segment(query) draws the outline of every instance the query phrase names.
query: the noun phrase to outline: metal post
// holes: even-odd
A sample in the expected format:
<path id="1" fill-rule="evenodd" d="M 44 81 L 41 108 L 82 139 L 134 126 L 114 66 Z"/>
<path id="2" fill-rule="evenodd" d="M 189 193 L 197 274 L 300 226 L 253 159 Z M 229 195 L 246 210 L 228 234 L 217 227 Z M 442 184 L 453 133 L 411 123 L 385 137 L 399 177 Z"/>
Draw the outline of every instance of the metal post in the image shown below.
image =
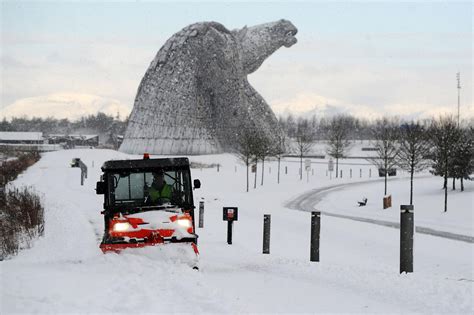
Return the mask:
<path id="1" fill-rule="evenodd" d="M 312 176 L 314 176 L 314 169 L 312 169 Z"/>
<path id="2" fill-rule="evenodd" d="M 362 178 L 362 169 L 360 169 L 360 178 Z"/>
<path id="3" fill-rule="evenodd" d="M 217 172 L 219 172 L 219 170 L 220 164 L 217 164 Z"/>
<path id="4" fill-rule="evenodd" d="M 350 178 L 352 178 L 352 169 L 350 169 Z"/>
<path id="5" fill-rule="evenodd" d="M 200 201 L 199 204 L 199 228 L 203 228 L 204 216 L 204 201 Z"/>
<path id="6" fill-rule="evenodd" d="M 271 216 L 270 214 L 266 214 L 264 215 L 263 232 L 263 254 L 270 254 L 270 232 L 271 220 Z"/>
<path id="7" fill-rule="evenodd" d="M 269 174 L 271 174 L 271 167 L 269 167 Z"/>
<path id="8" fill-rule="evenodd" d="M 326 170 L 326 178 L 328 175 L 328 170 Z"/>
<path id="9" fill-rule="evenodd" d="M 231 245 L 232 243 L 232 235 L 233 225 L 233 221 L 227 221 L 228 225 L 227 234 L 227 243 Z"/>
<path id="10" fill-rule="evenodd" d="M 319 256 L 320 234 L 320 218 L 321 214 L 320 211 L 313 211 L 311 214 L 311 236 L 310 257 L 310 261 L 315 261 L 319 262 Z"/>
<path id="11" fill-rule="evenodd" d="M 369 169 L 369 178 L 371 178 L 371 169 Z"/>
<path id="12" fill-rule="evenodd" d="M 341 169 L 340 174 L 340 178 L 344 177 L 343 176 L 343 171 Z"/>
<path id="13" fill-rule="evenodd" d="M 400 230 L 400 273 L 407 272 L 413 272 L 413 247 L 414 225 L 414 205 L 401 205 L 400 208 L 401 213 Z"/>

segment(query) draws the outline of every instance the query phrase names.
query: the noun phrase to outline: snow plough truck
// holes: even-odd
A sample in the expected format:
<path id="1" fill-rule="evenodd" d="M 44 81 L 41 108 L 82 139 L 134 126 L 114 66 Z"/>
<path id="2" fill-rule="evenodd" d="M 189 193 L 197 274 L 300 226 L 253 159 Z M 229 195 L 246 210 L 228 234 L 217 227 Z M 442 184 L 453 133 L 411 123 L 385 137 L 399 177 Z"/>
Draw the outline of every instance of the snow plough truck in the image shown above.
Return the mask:
<path id="1" fill-rule="evenodd" d="M 194 213 L 193 190 L 198 188 L 202 185 L 198 179 L 191 181 L 190 165 L 188 158 L 170 158 L 150 159 L 148 154 L 144 154 L 143 159 L 106 161 L 101 168 L 103 172 L 100 180 L 96 186 L 96 193 L 104 195 L 103 212 L 105 229 L 100 248 L 104 253 L 111 252 L 118 253 L 126 249 L 178 243 L 193 252 L 193 267 L 197 269 L 197 262 L 199 255 L 197 244 L 198 237 L 195 231 L 195 218 Z"/>

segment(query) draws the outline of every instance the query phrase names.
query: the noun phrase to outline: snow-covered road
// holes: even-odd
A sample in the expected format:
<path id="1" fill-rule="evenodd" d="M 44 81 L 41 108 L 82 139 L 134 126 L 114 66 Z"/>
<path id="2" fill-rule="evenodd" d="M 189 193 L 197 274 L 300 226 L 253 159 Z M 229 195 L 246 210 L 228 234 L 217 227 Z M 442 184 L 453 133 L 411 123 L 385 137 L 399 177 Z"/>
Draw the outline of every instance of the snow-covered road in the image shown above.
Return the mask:
<path id="1" fill-rule="evenodd" d="M 304 211 L 314 211 L 326 196 L 330 194 L 341 194 L 341 190 L 351 190 L 355 186 L 351 183 L 346 183 L 342 184 L 337 184 L 311 190 L 304 193 L 286 202 L 285 207 L 292 209 Z M 399 229 L 400 225 L 399 220 L 395 221 L 396 218 L 392 217 L 388 218 L 390 221 L 365 217 L 353 212 L 348 212 L 354 215 L 343 214 L 335 212 L 321 211 L 322 214 L 326 216 L 330 216 L 357 221 L 375 224 L 388 227 Z M 470 235 L 467 235 L 440 230 L 433 228 L 416 225 L 415 228 L 416 233 L 426 234 L 444 238 L 472 243 L 474 243 L 474 237 Z M 373 185 L 373 181 L 366 181 L 358 183 L 359 188 L 365 184 Z M 400 179 L 406 181 L 408 179 Z M 423 178 L 416 178 L 419 180 Z M 376 180 L 381 182 L 382 180 Z"/>
<path id="2" fill-rule="evenodd" d="M 415 245 L 415 273 L 398 275 L 398 231 L 390 228 L 332 217 L 324 217 L 321 229 L 321 263 L 309 262 L 310 214 L 285 208 L 284 202 L 305 191 L 329 185 L 322 168 L 316 168 L 314 178 L 308 183 L 298 180 L 296 163 L 287 163 L 288 171 L 280 185 L 275 184 L 276 163 L 268 163 L 274 172 L 267 171 L 265 184 L 245 193 L 245 169 L 230 155 L 192 157 L 194 161 L 221 164 L 219 173 L 215 168 L 193 169 L 193 177 L 202 179 L 203 188 L 194 192 L 196 201 L 205 201 L 205 227 L 197 231 L 200 236 L 201 270 L 197 272 L 171 258 L 172 248 L 148 248 L 103 256 L 98 247 L 103 229 L 103 220 L 101 215 L 102 197 L 95 195 L 94 188 L 100 174 L 99 166 L 104 160 L 129 157 L 114 151 L 100 150 L 72 150 L 48 153 L 16 181 L 15 185 L 31 185 L 42 195 L 46 208 L 45 236 L 36 242 L 32 249 L 21 252 L 17 257 L 1 262 L 1 313 L 169 313 L 178 312 L 201 313 L 240 313 L 263 312 L 271 313 L 322 312 L 376 313 L 401 312 L 436 313 L 472 313 L 473 244 L 417 234 Z M 239 206 L 239 221 L 235 222 L 233 245 L 226 244 L 226 224 L 222 220 L 222 206 Z M 271 255 L 262 255 L 262 226 L 264 213 L 272 214 Z M 73 157 L 80 157 L 89 167 L 89 176 L 84 186 L 80 186 L 79 170 L 68 167 Z"/>

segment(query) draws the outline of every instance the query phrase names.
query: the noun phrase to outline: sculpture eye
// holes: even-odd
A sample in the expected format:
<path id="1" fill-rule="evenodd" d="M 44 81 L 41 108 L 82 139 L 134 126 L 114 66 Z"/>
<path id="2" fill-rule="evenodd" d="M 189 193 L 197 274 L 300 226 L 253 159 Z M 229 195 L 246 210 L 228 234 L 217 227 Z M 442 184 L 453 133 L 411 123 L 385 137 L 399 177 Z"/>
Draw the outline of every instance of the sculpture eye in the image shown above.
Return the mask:
<path id="1" fill-rule="evenodd" d="M 293 32 L 292 31 L 288 31 L 286 35 L 287 36 L 293 36 Z"/>

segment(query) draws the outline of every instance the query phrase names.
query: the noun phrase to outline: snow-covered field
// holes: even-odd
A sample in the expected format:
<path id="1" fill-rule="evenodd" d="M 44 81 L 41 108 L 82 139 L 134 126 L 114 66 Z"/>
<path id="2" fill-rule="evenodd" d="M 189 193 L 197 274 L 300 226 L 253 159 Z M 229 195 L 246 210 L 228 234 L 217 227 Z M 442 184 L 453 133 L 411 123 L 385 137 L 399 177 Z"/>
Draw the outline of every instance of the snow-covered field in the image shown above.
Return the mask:
<path id="1" fill-rule="evenodd" d="M 330 179 L 326 174 L 327 164 L 313 163 L 314 173 L 299 181 L 297 160 L 287 160 L 282 163 L 281 184 L 276 183 L 277 169 L 276 162 L 265 163 L 264 185 L 260 186 L 261 176 L 259 164 L 257 188 L 253 189 L 253 176 L 249 193 L 245 192 L 245 168 L 231 155 L 197 156 L 192 161 L 221 164 L 218 173 L 216 168 L 192 169 L 192 176 L 201 180 L 202 188 L 195 191 L 195 203 L 205 201 L 205 228 L 198 229 L 201 270 L 197 272 L 172 257 L 176 249 L 171 246 L 128 251 L 121 254 L 102 254 L 98 247 L 103 232 L 102 197 L 95 195 L 94 186 L 99 177 L 102 161 L 132 157 L 109 150 L 70 150 L 46 153 L 41 160 L 15 181 L 14 185 L 31 185 L 42 195 L 46 209 L 45 236 L 35 242 L 34 247 L 7 261 L 0 262 L 1 282 L 1 313 L 170 313 L 174 312 L 207 313 L 341 313 L 473 313 L 473 244 L 420 234 L 415 235 L 414 274 L 399 274 L 399 231 L 395 229 L 328 216 L 321 217 L 321 262 L 309 262 L 310 213 L 285 208 L 284 203 L 311 189 L 342 183 L 377 180 L 375 167 L 369 172 L 365 161 L 342 161 L 343 179 Z M 472 236 L 473 227 L 472 204 L 474 185 L 468 181 L 465 192 L 450 192 L 448 213 L 442 213 L 441 179 L 424 176 L 415 180 L 415 224 Z M 394 208 L 382 210 L 383 183 L 378 182 L 349 186 L 327 195 L 316 207 L 324 211 L 396 221 L 399 216 L 399 206 L 408 200 L 408 181 L 398 177 L 389 181 L 389 191 L 394 197 Z M 239 206 L 239 220 L 234 225 L 233 246 L 226 243 L 226 222 L 222 221 L 222 206 Z M 263 214 L 272 214 L 271 255 L 262 255 Z M 79 169 L 68 167 L 73 157 L 80 157 L 89 167 L 89 175 L 84 186 L 80 186 Z M 360 208 L 355 205 L 365 195 L 369 201 L 366 207 Z M 354 178 L 349 178 L 351 168 Z"/>

